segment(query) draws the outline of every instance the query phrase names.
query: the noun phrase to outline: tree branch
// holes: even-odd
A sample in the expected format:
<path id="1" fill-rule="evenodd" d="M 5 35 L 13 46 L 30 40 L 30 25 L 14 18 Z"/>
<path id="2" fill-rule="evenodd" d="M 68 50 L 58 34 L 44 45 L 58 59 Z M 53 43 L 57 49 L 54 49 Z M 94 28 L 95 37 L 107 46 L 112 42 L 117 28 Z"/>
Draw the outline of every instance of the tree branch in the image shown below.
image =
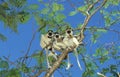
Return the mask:
<path id="1" fill-rule="evenodd" d="M 37 77 L 43 72 L 47 70 L 39 70 L 38 73 L 37 73 L 33 76 L 29 76 L 32 77 Z"/>
<path id="2" fill-rule="evenodd" d="M 87 15 L 87 16 L 84 21 L 83 25 L 81 29 L 80 35 L 81 37 L 81 42 L 84 38 L 84 32 L 87 25 L 91 17 L 100 9 L 104 6 L 107 1 L 108 0 L 104 0 L 101 5 L 96 8 L 94 12 L 90 15 Z M 93 5 L 94 6 L 97 2 Z M 98 1 L 99 1 L 100 0 L 98 0 Z M 89 9 L 90 9 L 90 8 L 89 7 Z"/>
<path id="3" fill-rule="evenodd" d="M 96 4 L 101 0 L 97 0 L 96 2 L 92 4 L 88 7 L 87 12 L 89 12 L 95 5 Z M 89 13 L 88 14 L 89 16 Z"/>
<path id="4" fill-rule="evenodd" d="M 44 77 L 50 77 L 53 72 L 59 67 L 62 61 L 66 56 L 68 54 L 69 50 L 65 50 L 65 52 L 64 50 L 58 59 L 53 65 L 52 68 L 49 69 L 46 73 Z"/>
<path id="5" fill-rule="evenodd" d="M 34 32 L 30 41 L 26 54 L 24 55 L 24 59 L 22 61 L 23 64 L 24 62 L 27 58 L 29 52 L 31 48 L 32 43 L 34 39 L 37 32 L 47 26 L 42 26 Z"/>
<path id="6" fill-rule="evenodd" d="M 92 16 L 93 15 L 99 10 L 106 4 L 107 0 L 104 0 L 101 5 L 97 7 L 91 15 Z"/>

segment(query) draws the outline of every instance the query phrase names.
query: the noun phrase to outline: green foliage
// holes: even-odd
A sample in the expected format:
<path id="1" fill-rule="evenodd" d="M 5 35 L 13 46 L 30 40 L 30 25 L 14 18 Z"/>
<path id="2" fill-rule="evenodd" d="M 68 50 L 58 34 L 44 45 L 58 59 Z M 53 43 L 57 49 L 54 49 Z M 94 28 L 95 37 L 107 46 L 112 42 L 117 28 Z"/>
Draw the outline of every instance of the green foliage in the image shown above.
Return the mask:
<path id="1" fill-rule="evenodd" d="M 119 5 L 120 1 L 120 0 L 111 0 L 107 1 L 107 2 L 104 7 L 107 8 L 110 6 L 113 6 L 111 5 L 115 6 Z"/>
<path id="2" fill-rule="evenodd" d="M 97 42 L 97 38 L 101 37 L 100 36 L 99 34 L 93 34 L 91 40 L 94 44 L 95 43 Z"/>
<path id="3" fill-rule="evenodd" d="M 65 15 L 63 14 L 58 14 L 54 17 L 54 21 L 55 19 L 57 23 L 61 23 L 65 18 Z"/>
<path id="4" fill-rule="evenodd" d="M 32 4 L 27 7 L 27 8 L 31 10 L 32 8 L 32 10 L 36 10 L 40 7 L 36 4 Z"/>
<path id="5" fill-rule="evenodd" d="M 98 28 L 94 26 L 90 27 L 89 29 L 92 34 L 91 40 L 94 44 L 98 41 L 97 40 L 101 35 L 103 33 L 107 32 L 107 30 L 103 28 Z"/>
<path id="6" fill-rule="evenodd" d="M 20 22 L 21 23 L 26 23 L 30 18 L 30 14 L 28 12 L 22 11 L 23 12 L 19 12 L 18 15 L 17 15 Z"/>
<path id="7" fill-rule="evenodd" d="M 86 48 L 84 46 L 80 46 L 78 49 L 78 54 L 81 54 L 82 52 L 82 54 L 86 52 Z"/>
<path id="8" fill-rule="evenodd" d="M 56 60 L 53 56 L 49 56 L 48 59 L 50 63 L 51 67 L 53 64 Z"/>
<path id="9" fill-rule="evenodd" d="M 109 27 L 119 22 L 120 16 L 119 10 L 115 10 L 117 9 L 110 11 L 108 11 L 104 9 L 105 10 L 101 10 L 100 13 L 103 14 L 105 21 L 105 26 L 108 27 Z M 109 1 L 108 0 L 108 2 L 109 2 Z"/>
<path id="10" fill-rule="evenodd" d="M 66 68 L 67 66 L 67 62 L 63 61 L 62 62 L 59 68 L 62 69 Z"/>
<path id="11" fill-rule="evenodd" d="M 75 11 L 70 12 L 70 14 L 68 15 L 73 16 L 77 14 L 79 12 L 75 10 Z"/>
<path id="12" fill-rule="evenodd" d="M 9 69 L 7 76 L 5 77 L 21 77 L 20 73 L 18 69 L 11 69 L 10 71 Z"/>
<path id="13" fill-rule="evenodd" d="M 95 71 L 93 70 L 87 70 L 89 71 L 85 71 L 82 75 L 82 77 L 95 77 L 95 73 L 94 75 Z"/>
<path id="14" fill-rule="evenodd" d="M 41 14 L 49 14 L 47 13 L 51 10 L 49 8 L 45 8 L 41 10 Z"/>
<path id="15" fill-rule="evenodd" d="M 61 11 L 65 9 L 64 8 L 62 4 L 54 3 L 53 2 L 52 8 L 53 12 Z"/>
<path id="16" fill-rule="evenodd" d="M 103 29 L 99 29 L 98 27 L 97 32 L 107 32 L 107 30 Z"/>
<path id="17" fill-rule="evenodd" d="M 0 68 L 3 69 L 8 69 L 9 67 L 9 65 L 7 61 L 1 59 L 0 62 Z"/>
<path id="18" fill-rule="evenodd" d="M 101 47 L 99 48 L 97 48 L 95 54 L 93 54 L 93 56 L 98 58 L 99 62 L 102 64 L 106 61 L 110 59 L 108 55 L 109 53 L 109 51 Z"/>
<path id="19" fill-rule="evenodd" d="M 106 56 L 104 56 L 99 59 L 99 60 L 101 64 L 102 64 L 110 58 Z"/>
<path id="20" fill-rule="evenodd" d="M 18 8 L 22 7 L 24 4 L 25 6 L 26 0 L 9 0 L 9 3 L 13 6 L 17 7 Z"/>
<path id="21" fill-rule="evenodd" d="M 35 56 L 32 57 L 35 58 L 37 61 L 39 66 L 40 65 L 42 67 L 46 67 L 44 66 L 46 59 L 44 53 L 40 51 L 39 54 L 41 55 Z"/>
<path id="22" fill-rule="evenodd" d="M 0 6 L 0 11 L 1 9 L 0 16 L 0 20 L 4 22 L 5 23 L 5 27 L 9 27 L 11 29 L 15 32 L 17 32 L 17 28 L 19 23 L 23 23 L 27 22 L 30 18 L 30 15 L 28 11 L 27 13 L 27 10 L 22 9 L 19 11 L 20 10 L 16 10 L 16 8 L 19 9 L 23 7 L 26 3 L 26 0 L 11 0 L 7 1 L 4 1 Z M 14 9 L 11 9 L 12 8 Z"/>
<path id="23" fill-rule="evenodd" d="M 29 69 L 26 64 L 22 64 L 19 70 L 20 71 L 25 72 L 23 73 L 28 73 L 30 71 L 30 67 Z"/>
<path id="24" fill-rule="evenodd" d="M 72 11 L 68 14 L 71 16 L 73 16 L 79 13 L 80 12 L 84 15 L 86 15 L 86 11 L 88 7 L 88 5 L 83 5 L 85 6 L 81 6 L 76 9 L 78 10 Z"/>
<path id="25" fill-rule="evenodd" d="M 8 40 L 7 39 L 4 35 L 0 33 L 0 40 L 4 41 Z"/>
<path id="26" fill-rule="evenodd" d="M 101 56 L 105 56 L 109 57 L 107 56 L 109 53 L 109 51 L 104 48 L 100 47 L 101 48 L 97 48 L 95 54 L 93 56 L 97 57 Z"/>
<path id="27" fill-rule="evenodd" d="M 81 11 L 85 12 L 87 9 L 88 5 L 86 5 L 78 7 L 78 10 Z"/>

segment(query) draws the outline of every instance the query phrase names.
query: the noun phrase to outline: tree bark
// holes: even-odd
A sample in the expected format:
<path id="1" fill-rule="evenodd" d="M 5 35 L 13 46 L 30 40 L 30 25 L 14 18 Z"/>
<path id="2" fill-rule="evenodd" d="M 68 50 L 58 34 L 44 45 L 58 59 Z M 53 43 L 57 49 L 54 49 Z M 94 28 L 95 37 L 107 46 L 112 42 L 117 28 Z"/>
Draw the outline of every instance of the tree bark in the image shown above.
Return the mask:
<path id="1" fill-rule="evenodd" d="M 44 77 L 50 77 L 53 72 L 59 67 L 62 61 L 66 56 L 69 52 L 69 50 L 66 50 L 62 52 L 62 53 L 58 59 L 53 65 L 52 68 L 49 69 L 46 73 Z"/>

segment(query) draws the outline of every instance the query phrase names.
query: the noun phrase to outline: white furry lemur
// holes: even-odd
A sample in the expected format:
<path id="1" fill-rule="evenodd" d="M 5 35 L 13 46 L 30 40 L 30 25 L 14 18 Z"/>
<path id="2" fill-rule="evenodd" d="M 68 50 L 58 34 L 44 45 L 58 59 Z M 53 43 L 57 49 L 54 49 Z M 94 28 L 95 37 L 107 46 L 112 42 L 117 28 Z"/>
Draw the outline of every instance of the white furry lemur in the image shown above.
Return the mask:
<path id="1" fill-rule="evenodd" d="M 53 38 L 54 34 L 52 30 L 48 30 L 47 34 L 42 34 L 41 36 L 40 45 L 44 50 L 45 48 L 46 54 L 46 56 L 48 68 L 51 68 L 48 58 L 49 55 L 51 55 L 56 59 L 57 59 L 57 55 L 52 48 Z"/>
<path id="2" fill-rule="evenodd" d="M 66 34 L 64 39 L 63 40 L 63 41 L 68 48 L 73 50 L 75 53 L 75 54 L 79 68 L 82 70 L 82 68 L 79 61 L 77 49 L 80 43 L 79 42 L 75 36 L 74 38 L 73 31 L 71 28 L 67 28 L 69 29 L 66 29 Z M 66 66 L 69 66 L 65 69 L 69 69 L 71 64 L 70 65 L 69 57 L 68 55 L 68 65 Z"/>
<path id="3" fill-rule="evenodd" d="M 62 36 L 57 32 L 55 32 L 54 35 L 54 40 L 53 45 L 54 49 L 58 51 L 62 51 L 65 50 L 67 46 L 65 45 L 63 41 L 64 37 Z"/>

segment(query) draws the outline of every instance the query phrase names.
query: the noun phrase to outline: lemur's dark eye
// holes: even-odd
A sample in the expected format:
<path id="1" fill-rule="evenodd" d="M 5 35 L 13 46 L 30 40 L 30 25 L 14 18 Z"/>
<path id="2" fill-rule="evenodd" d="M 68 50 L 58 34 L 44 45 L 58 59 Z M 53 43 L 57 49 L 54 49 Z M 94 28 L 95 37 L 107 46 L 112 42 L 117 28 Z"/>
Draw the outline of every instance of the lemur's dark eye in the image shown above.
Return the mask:
<path id="1" fill-rule="evenodd" d="M 66 32 L 69 34 L 72 32 L 69 30 Z"/>
<path id="2" fill-rule="evenodd" d="M 49 36 L 53 36 L 52 35 L 51 31 L 50 33 L 48 33 Z"/>
<path id="3" fill-rule="evenodd" d="M 52 51 L 52 47 L 48 49 L 50 50 L 51 51 Z"/>
<path id="4" fill-rule="evenodd" d="M 59 38 L 59 35 L 56 35 L 56 38 Z"/>

